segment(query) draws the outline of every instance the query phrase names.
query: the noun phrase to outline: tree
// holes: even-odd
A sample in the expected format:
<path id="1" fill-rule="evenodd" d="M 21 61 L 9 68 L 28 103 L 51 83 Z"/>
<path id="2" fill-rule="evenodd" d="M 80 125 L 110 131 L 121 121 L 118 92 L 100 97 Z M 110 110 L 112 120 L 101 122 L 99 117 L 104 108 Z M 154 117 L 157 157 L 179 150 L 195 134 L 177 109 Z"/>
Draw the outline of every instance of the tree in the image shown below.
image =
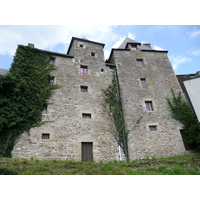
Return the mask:
<path id="1" fill-rule="evenodd" d="M 48 103 L 48 101 L 53 93 L 57 86 L 50 83 L 51 73 L 55 68 L 50 62 L 50 55 L 43 51 L 25 46 L 19 45 L 16 51 L 15 57 L 8 74 L 0 76 L 0 155 L 8 157 L 11 157 L 11 152 L 15 144 L 15 142 L 18 136 L 34 127 L 39 126 L 42 120 L 42 111 Z"/>
<path id="2" fill-rule="evenodd" d="M 196 115 L 191 108 L 183 99 L 180 91 L 176 96 L 173 90 L 172 88 L 171 90 L 172 96 L 171 100 L 170 98 L 166 98 L 169 109 L 170 112 L 172 117 L 177 120 L 183 124 L 184 132 L 186 135 L 186 142 L 191 143 L 195 142 L 199 147 L 200 143 L 200 126 L 197 118 Z"/>

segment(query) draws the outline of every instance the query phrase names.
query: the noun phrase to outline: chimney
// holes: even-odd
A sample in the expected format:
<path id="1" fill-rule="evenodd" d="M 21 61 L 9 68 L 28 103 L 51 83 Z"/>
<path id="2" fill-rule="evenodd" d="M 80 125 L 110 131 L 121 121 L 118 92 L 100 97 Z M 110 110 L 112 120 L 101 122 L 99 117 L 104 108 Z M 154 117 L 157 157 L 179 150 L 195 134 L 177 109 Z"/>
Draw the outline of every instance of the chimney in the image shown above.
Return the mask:
<path id="1" fill-rule="evenodd" d="M 151 48 L 151 44 L 149 43 L 143 43 L 143 45 L 145 45 Z"/>
<path id="2" fill-rule="evenodd" d="M 28 45 L 29 47 L 34 48 L 34 44 L 30 43 L 28 43 Z"/>

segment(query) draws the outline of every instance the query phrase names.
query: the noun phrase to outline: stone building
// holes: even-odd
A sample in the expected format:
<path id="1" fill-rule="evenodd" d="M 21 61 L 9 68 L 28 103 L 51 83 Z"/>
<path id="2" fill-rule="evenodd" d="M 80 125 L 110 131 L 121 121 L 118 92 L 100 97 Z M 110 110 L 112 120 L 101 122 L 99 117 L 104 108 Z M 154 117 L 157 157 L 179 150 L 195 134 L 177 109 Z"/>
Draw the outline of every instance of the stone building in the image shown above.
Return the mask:
<path id="1" fill-rule="evenodd" d="M 112 49 L 109 59 L 105 63 L 104 56 L 104 44 L 84 39 L 73 37 L 66 54 L 51 52 L 52 57 L 51 62 L 53 62 L 57 68 L 53 73 L 54 79 L 54 83 L 60 85 L 60 88 L 56 90 L 49 103 L 47 108 L 43 113 L 43 119 L 51 122 L 40 127 L 31 129 L 28 134 L 26 133 L 20 136 L 12 152 L 13 157 L 21 157 L 28 158 L 32 157 L 40 159 L 71 159 L 79 161 L 86 161 L 90 160 L 99 161 L 105 161 L 118 160 L 120 155 L 120 149 L 112 133 L 112 124 L 109 115 L 103 105 L 104 101 L 102 91 L 102 89 L 106 89 L 112 83 L 113 71 L 117 70 L 122 101 L 123 112 L 126 126 L 129 131 L 129 139 L 128 144 L 130 160 L 139 158 L 178 155 L 186 153 L 180 133 L 181 125 L 175 120 L 171 118 L 167 106 L 165 97 L 171 96 L 170 88 L 172 88 L 176 91 L 181 91 L 178 81 L 175 75 L 167 55 L 167 51 L 158 51 L 151 48 L 149 44 L 142 44 L 129 38 L 125 39 L 118 49 Z"/>

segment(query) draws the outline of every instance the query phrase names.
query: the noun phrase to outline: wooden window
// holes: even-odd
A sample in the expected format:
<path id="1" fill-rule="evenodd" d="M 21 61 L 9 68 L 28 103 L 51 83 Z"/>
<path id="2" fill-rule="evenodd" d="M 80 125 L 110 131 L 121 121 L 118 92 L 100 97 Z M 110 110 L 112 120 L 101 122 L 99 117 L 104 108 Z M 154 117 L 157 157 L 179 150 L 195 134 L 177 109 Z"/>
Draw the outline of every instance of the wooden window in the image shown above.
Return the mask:
<path id="1" fill-rule="evenodd" d="M 82 161 L 85 162 L 93 161 L 93 143 L 91 142 L 82 142 L 81 145 L 81 151 L 82 157 Z"/>
<path id="2" fill-rule="evenodd" d="M 80 86 L 81 92 L 88 92 L 88 86 Z"/>
<path id="3" fill-rule="evenodd" d="M 91 118 L 91 114 L 86 113 L 82 113 L 82 118 Z"/>
<path id="4" fill-rule="evenodd" d="M 81 66 L 80 70 L 80 74 L 84 76 L 87 76 L 88 74 L 88 67 L 86 66 Z"/>
<path id="5" fill-rule="evenodd" d="M 145 78 L 142 78 L 140 79 L 141 81 L 142 88 L 147 88 L 147 83 Z"/>
<path id="6" fill-rule="evenodd" d="M 145 101 L 146 110 L 149 111 L 153 111 L 154 110 L 152 101 Z"/>
<path id="7" fill-rule="evenodd" d="M 143 67 L 143 59 L 137 59 L 137 65 L 141 67 Z"/>
<path id="8" fill-rule="evenodd" d="M 151 125 L 150 127 L 149 125 L 149 130 L 152 131 L 157 131 L 157 126 L 155 125 Z"/>
<path id="9" fill-rule="evenodd" d="M 50 139 L 50 134 L 48 133 L 42 133 L 42 139 Z"/>

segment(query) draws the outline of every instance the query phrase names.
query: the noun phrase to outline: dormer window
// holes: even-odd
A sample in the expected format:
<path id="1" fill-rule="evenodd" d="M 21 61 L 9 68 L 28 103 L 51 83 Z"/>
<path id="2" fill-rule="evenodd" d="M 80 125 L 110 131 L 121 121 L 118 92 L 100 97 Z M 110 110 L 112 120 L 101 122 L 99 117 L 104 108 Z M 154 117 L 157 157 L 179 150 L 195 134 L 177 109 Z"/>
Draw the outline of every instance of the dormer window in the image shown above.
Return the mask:
<path id="1" fill-rule="evenodd" d="M 133 44 L 131 44 L 131 50 L 135 51 L 136 49 L 137 51 L 137 45 Z"/>

